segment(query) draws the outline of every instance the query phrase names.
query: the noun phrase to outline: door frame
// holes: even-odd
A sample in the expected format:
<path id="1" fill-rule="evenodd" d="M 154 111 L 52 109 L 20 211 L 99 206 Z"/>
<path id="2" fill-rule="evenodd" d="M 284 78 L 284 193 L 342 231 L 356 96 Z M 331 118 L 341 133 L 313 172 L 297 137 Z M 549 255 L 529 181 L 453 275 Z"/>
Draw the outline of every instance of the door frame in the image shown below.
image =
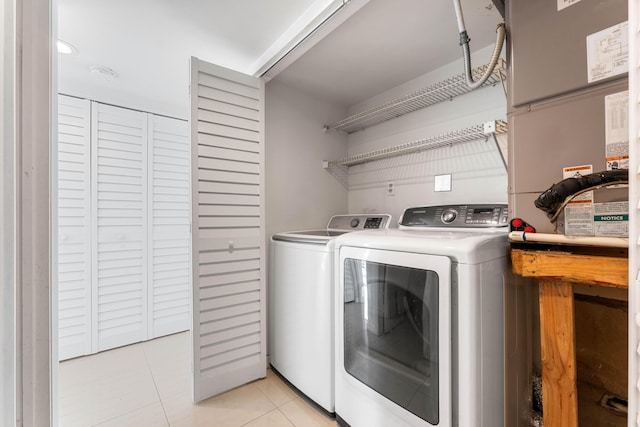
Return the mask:
<path id="1" fill-rule="evenodd" d="M 15 221 L 15 240 L 9 256 L 13 255 L 14 279 L 14 325 L 14 339 L 11 350 L 15 371 L 14 384 L 3 383 L 3 388 L 13 395 L 15 420 L 18 425 L 57 425 L 57 393 L 53 388 L 56 383 L 57 371 L 51 358 L 57 348 L 51 313 L 57 307 L 53 298 L 52 266 L 56 265 L 52 258 L 52 246 L 55 242 L 51 213 L 56 192 L 51 188 L 52 176 L 52 136 L 58 131 L 52 119 L 57 113 L 55 103 L 57 89 L 54 51 L 52 45 L 56 32 L 55 0 L 4 0 L 13 6 L 13 28 L 9 27 L 3 35 L 3 44 L 13 43 L 15 54 L 11 72 L 15 73 L 13 82 L 8 84 L 7 92 L 13 89 L 13 94 L 4 93 L 3 100 L 8 108 L 13 107 L 14 114 L 11 118 L 14 129 L 13 135 L 3 135 L 8 145 L 13 145 L 15 156 L 13 190 L 15 194 L 13 210 Z"/>

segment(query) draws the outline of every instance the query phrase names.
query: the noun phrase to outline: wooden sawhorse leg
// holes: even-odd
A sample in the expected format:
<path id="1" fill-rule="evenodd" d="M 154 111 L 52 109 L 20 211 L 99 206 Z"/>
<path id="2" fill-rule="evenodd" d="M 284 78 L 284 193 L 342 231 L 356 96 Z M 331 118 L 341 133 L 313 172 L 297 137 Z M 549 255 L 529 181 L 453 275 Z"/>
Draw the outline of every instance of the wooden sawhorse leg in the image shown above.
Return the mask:
<path id="1" fill-rule="evenodd" d="M 577 408 L 577 399 L 574 310 L 573 285 L 568 282 L 550 279 L 539 280 L 542 373 L 543 393 L 543 415 L 545 427 L 578 427 Z"/>

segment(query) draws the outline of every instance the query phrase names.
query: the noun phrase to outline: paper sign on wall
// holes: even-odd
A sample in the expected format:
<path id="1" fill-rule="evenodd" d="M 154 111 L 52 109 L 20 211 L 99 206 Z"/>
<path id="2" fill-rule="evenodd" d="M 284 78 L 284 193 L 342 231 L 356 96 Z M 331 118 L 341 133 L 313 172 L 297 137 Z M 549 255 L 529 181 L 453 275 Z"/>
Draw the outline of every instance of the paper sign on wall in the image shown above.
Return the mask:
<path id="1" fill-rule="evenodd" d="M 586 37 L 587 47 L 588 83 L 590 83 L 628 72 L 628 21 L 626 21 L 590 35 Z"/>
<path id="2" fill-rule="evenodd" d="M 628 124 L 628 111 L 629 95 L 628 91 L 609 95 L 605 97 L 605 136 L 606 158 L 606 170 L 625 169 L 629 169 L 629 147 Z"/>
<path id="3" fill-rule="evenodd" d="M 565 218 L 565 224 L 564 235 L 575 235 L 592 236 L 594 232 L 593 205 L 593 191 L 588 191 L 573 198 L 567 205 L 564 210 Z M 577 166 L 567 167 L 563 168 L 563 179 L 587 175 L 593 173 L 593 169 L 592 165 L 581 165 Z"/>

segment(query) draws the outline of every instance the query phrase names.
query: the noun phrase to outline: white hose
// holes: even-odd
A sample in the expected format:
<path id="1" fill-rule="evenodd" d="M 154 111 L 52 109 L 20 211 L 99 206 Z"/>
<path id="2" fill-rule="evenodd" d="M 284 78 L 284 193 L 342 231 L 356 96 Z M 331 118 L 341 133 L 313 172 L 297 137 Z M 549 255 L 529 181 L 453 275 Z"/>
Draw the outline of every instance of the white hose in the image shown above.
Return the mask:
<path id="1" fill-rule="evenodd" d="M 614 247 L 625 248 L 629 248 L 629 239 L 620 237 L 603 237 L 581 236 L 569 236 L 558 234 L 532 233 L 528 233 L 521 231 L 513 231 L 508 234 L 509 240 L 513 242 L 545 243 L 556 244 L 578 245 Z"/>
<path id="2" fill-rule="evenodd" d="M 475 81 L 473 79 L 470 55 L 470 50 L 469 45 L 470 39 L 467 34 L 465 26 L 462 8 L 459 0 L 453 0 L 457 20 L 458 28 L 460 35 L 460 44 L 462 47 L 466 81 L 469 88 L 473 90 L 483 85 L 491 75 L 498 61 L 506 36 L 506 32 L 504 23 L 499 24 L 496 30 L 496 43 L 488 66 L 484 73 L 479 80 Z"/>
<path id="3" fill-rule="evenodd" d="M 460 0 L 453 0 L 454 3 L 454 7 L 456 15 L 458 28 L 459 32 L 461 33 L 464 31 L 466 31 L 465 26 L 463 14 L 460 2 Z"/>

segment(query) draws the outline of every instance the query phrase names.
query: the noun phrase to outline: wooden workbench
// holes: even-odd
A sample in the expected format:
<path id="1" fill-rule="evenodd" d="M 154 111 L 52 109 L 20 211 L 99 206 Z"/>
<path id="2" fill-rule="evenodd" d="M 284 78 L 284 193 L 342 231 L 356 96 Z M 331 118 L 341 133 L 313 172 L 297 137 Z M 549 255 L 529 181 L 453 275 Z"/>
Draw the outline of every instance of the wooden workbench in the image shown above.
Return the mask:
<path id="1" fill-rule="evenodd" d="M 573 283 L 628 289 L 628 257 L 617 255 L 599 255 L 597 250 L 579 251 L 588 253 L 574 253 L 569 248 L 557 246 L 545 250 L 513 247 L 511 253 L 513 272 L 521 276 L 534 278 L 539 286 L 541 353 L 543 392 L 543 414 L 545 427 L 578 427 L 574 310 Z"/>

